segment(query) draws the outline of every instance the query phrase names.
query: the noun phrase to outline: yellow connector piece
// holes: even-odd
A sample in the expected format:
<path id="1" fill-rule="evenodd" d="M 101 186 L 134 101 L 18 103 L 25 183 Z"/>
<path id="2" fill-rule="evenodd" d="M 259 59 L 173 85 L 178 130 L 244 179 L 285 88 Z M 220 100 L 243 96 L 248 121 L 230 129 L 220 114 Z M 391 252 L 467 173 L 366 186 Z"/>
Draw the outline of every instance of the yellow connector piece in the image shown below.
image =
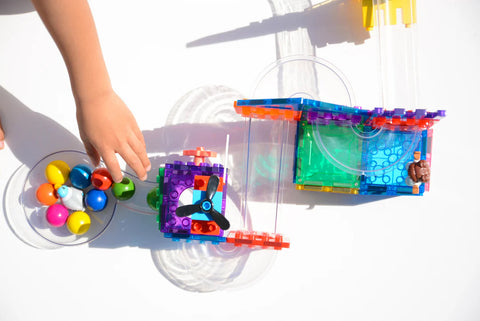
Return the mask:
<path id="1" fill-rule="evenodd" d="M 359 194 L 359 190 L 360 189 L 329 186 L 324 186 L 306 185 L 296 184 L 296 189 L 299 190 L 313 191 L 322 192 L 339 193 L 348 194 L 352 194 L 356 195 Z"/>
<path id="2" fill-rule="evenodd" d="M 374 26 L 378 25 L 377 17 L 377 13 L 383 12 L 384 25 L 397 25 L 397 15 L 400 11 L 402 18 L 402 22 L 407 28 L 416 22 L 416 0 L 362 0 L 363 18 L 364 27 L 370 32 Z"/>

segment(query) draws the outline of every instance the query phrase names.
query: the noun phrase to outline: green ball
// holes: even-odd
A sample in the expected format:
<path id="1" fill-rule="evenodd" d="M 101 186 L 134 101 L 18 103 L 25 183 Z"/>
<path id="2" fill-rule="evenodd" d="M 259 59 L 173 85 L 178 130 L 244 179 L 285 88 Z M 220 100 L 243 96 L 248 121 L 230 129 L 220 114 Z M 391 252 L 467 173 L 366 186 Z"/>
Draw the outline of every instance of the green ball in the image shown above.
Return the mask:
<path id="1" fill-rule="evenodd" d="M 112 187 L 112 192 L 115 197 L 119 200 L 124 201 L 129 199 L 132 198 L 135 192 L 135 185 L 132 180 L 126 177 L 124 177 L 120 183 L 114 183 Z"/>
<path id="2" fill-rule="evenodd" d="M 147 203 L 152 210 L 157 211 L 159 210 L 159 206 L 160 196 L 158 193 L 158 188 L 153 188 L 147 195 Z"/>

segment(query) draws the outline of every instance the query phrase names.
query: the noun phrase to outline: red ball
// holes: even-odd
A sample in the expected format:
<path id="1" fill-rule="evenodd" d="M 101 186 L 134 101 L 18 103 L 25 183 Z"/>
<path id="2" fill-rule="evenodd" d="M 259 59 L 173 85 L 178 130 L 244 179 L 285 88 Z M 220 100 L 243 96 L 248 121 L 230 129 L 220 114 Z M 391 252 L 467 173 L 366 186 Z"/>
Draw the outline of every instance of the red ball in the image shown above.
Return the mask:
<path id="1" fill-rule="evenodd" d="M 93 171 L 91 179 L 92 183 L 92 185 L 96 188 L 100 190 L 107 190 L 112 185 L 113 181 L 113 180 L 110 174 L 106 168 L 99 168 Z"/>
<path id="2" fill-rule="evenodd" d="M 36 193 L 37 200 L 42 204 L 47 206 L 52 205 L 56 203 L 58 199 L 55 188 L 54 188 L 53 184 L 47 183 L 43 183 L 45 184 L 40 185 L 37 190 Z"/>

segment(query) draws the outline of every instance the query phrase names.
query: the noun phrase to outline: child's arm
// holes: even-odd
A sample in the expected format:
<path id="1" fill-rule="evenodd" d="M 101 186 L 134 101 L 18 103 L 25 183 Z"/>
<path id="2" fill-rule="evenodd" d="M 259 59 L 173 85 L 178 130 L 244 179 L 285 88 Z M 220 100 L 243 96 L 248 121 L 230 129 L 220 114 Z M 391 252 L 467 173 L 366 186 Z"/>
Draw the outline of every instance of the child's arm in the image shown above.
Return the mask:
<path id="1" fill-rule="evenodd" d="M 37 11 L 58 47 L 65 61 L 71 81 L 71 85 L 77 108 L 77 120 L 81 137 L 83 141 L 87 152 L 96 166 L 101 156 L 116 183 L 122 179 L 122 174 L 115 153 L 119 154 L 136 173 L 140 179 L 144 180 L 147 176 L 146 172 L 150 169 L 150 163 L 147 156 L 144 138 L 131 112 L 121 99 L 116 95 L 112 88 L 101 50 L 93 18 L 87 0 L 32 0 Z"/>

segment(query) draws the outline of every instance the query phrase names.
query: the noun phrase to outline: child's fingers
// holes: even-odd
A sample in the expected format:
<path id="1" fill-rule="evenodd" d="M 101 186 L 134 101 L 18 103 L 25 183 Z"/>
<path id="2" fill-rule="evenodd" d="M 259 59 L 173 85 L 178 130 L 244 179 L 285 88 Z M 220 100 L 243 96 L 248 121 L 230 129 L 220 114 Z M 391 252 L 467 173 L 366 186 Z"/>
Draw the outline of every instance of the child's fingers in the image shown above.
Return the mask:
<path id="1" fill-rule="evenodd" d="M 146 144 L 144 140 L 144 137 L 142 133 L 138 127 L 138 125 L 135 130 L 134 128 L 134 132 L 135 136 L 137 139 L 142 145 L 143 149 L 147 150 L 146 149 Z"/>
<path id="2" fill-rule="evenodd" d="M 111 175 L 114 182 L 117 183 L 121 182 L 123 178 L 123 175 L 121 171 L 120 166 L 114 152 L 113 151 L 110 151 L 106 152 L 100 152 L 101 155 L 105 164 L 109 171 L 110 175 Z"/>
<path id="3" fill-rule="evenodd" d="M 92 162 L 94 166 L 98 166 L 98 165 L 100 161 L 100 156 L 95 148 L 90 143 L 86 142 L 84 142 L 84 146 L 87 154 Z"/>
<path id="4" fill-rule="evenodd" d="M 148 172 L 151 168 L 151 164 L 146 152 L 145 144 L 143 140 L 143 139 L 141 141 L 135 140 L 133 142 L 129 142 L 129 144 L 131 148 L 141 162 L 144 169 Z M 143 138 L 143 134 L 142 137 Z"/>
<path id="5" fill-rule="evenodd" d="M 134 149 L 127 145 L 123 149 L 120 155 L 121 155 L 128 165 L 133 169 L 141 181 L 146 180 L 147 176 L 146 169 L 141 159 Z"/>

